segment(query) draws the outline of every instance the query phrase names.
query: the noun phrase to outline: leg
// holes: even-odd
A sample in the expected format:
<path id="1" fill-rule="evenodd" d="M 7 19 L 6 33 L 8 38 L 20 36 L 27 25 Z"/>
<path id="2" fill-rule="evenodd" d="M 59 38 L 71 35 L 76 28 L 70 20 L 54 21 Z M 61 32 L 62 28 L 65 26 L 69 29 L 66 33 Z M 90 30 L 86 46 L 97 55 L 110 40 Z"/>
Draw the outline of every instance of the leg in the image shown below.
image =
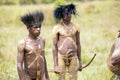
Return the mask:
<path id="1" fill-rule="evenodd" d="M 30 80 L 36 80 L 36 78 L 32 79 Z"/>
<path id="2" fill-rule="evenodd" d="M 64 62 L 64 61 L 61 55 L 59 53 L 58 58 L 58 62 L 59 66 L 60 74 L 58 74 L 58 76 L 59 80 L 65 80 L 65 74 L 66 68 Z"/>
<path id="3" fill-rule="evenodd" d="M 114 80 L 120 80 L 120 76 L 116 75 Z"/>
<path id="4" fill-rule="evenodd" d="M 71 58 L 70 66 L 68 68 L 69 72 L 69 76 L 70 80 L 77 80 L 77 71 L 78 67 L 77 62 L 77 56 L 76 55 Z"/>
<path id="5" fill-rule="evenodd" d="M 45 74 L 43 74 L 42 77 L 43 78 L 39 80 L 46 80 Z"/>
<path id="6" fill-rule="evenodd" d="M 31 80 L 31 77 L 27 75 L 25 75 L 25 80 Z"/>

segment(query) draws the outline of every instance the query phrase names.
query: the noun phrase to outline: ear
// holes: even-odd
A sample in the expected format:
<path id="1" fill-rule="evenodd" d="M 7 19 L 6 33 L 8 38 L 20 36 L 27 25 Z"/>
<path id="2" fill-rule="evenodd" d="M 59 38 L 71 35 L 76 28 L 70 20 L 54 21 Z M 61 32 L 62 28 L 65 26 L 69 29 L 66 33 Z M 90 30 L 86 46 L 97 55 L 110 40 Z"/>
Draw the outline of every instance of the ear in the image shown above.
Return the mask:
<path id="1" fill-rule="evenodd" d="M 27 27 L 27 30 L 30 31 L 30 27 Z"/>
<path id="2" fill-rule="evenodd" d="M 28 31 L 30 28 L 31 27 L 27 27 Z"/>

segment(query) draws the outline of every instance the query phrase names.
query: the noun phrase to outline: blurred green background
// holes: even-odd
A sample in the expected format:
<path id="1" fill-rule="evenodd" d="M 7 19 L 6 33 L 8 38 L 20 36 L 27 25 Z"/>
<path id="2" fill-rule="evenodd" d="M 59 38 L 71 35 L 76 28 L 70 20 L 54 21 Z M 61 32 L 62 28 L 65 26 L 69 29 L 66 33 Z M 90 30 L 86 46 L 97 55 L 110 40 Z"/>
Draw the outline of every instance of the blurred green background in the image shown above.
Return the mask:
<path id="1" fill-rule="evenodd" d="M 120 30 L 120 1 L 118 0 L 65 0 L 15 0 L 0 0 L 0 80 L 18 80 L 17 67 L 16 69 L 17 46 L 18 42 L 25 37 L 28 33 L 25 25 L 20 21 L 20 17 L 25 14 L 29 12 L 33 12 L 34 11 L 39 10 L 43 12 L 45 16 L 45 19 L 43 23 L 42 28 L 41 36 L 46 39 L 45 55 L 47 60 L 48 70 L 53 69 L 52 47 L 52 30 L 56 23 L 53 17 L 53 11 L 57 5 L 62 4 L 74 3 L 76 5 L 77 11 L 77 15 L 72 17 L 72 21 L 76 24 L 78 24 L 81 30 L 80 37 L 81 44 L 82 48 L 82 60 L 83 64 L 86 64 L 91 59 L 95 52 L 97 55 L 93 62 L 92 62 L 90 66 L 84 69 L 80 72 L 78 74 L 78 80 L 110 80 L 113 74 L 110 72 L 108 68 L 106 63 L 108 58 L 111 47 L 113 43 L 116 39 L 118 35 L 118 30 Z M 50 78 L 52 80 L 57 80 L 57 76 L 53 73 L 49 72 Z M 66 75 L 67 79 L 65 80 L 68 80 L 68 76 Z"/>

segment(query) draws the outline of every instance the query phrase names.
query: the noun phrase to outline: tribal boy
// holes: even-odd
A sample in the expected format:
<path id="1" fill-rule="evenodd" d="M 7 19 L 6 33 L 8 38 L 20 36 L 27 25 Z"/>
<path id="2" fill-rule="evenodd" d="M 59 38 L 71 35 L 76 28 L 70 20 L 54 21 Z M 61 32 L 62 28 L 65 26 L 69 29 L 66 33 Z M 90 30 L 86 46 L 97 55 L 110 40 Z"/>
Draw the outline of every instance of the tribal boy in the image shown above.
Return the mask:
<path id="1" fill-rule="evenodd" d="M 17 65 L 17 66 L 19 77 L 20 80 L 49 80 L 49 77 L 47 69 L 47 65 L 44 52 L 45 44 L 45 40 L 40 36 L 39 36 L 40 34 L 42 23 L 44 19 L 44 16 L 42 12 L 36 11 L 38 12 L 30 13 L 29 13 L 21 17 L 21 21 L 25 24 L 29 33 L 24 39 L 19 42 L 18 47 Z"/>
<path id="2" fill-rule="evenodd" d="M 62 18 L 62 20 L 59 24 L 54 27 L 53 32 L 53 50 L 52 48 L 54 63 L 54 72 L 58 74 L 59 78 L 59 80 L 65 80 L 65 73 L 68 71 L 65 69 L 68 69 L 69 76 L 70 80 L 77 80 L 77 71 L 80 70 L 81 72 L 82 68 L 81 57 L 81 52 L 80 37 L 79 38 L 80 34 L 80 31 L 78 26 L 77 26 L 73 23 L 71 21 L 72 14 L 76 15 L 76 10 L 75 5 L 71 4 L 67 5 L 62 5 L 58 7 L 54 10 L 54 16 L 59 22 Z M 77 62 L 78 60 L 79 64 Z"/>

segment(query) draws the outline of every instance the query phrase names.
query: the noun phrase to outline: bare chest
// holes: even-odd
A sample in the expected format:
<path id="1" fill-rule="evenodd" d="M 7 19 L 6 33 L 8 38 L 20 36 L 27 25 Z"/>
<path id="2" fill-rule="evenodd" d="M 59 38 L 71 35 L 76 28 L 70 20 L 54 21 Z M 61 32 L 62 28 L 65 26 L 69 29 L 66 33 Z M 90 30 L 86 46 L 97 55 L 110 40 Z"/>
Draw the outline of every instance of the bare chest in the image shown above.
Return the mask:
<path id="1" fill-rule="evenodd" d="M 43 45 L 41 41 L 39 40 L 27 40 L 26 42 L 25 49 L 25 53 L 29 55 L 33 55 L 36 54 L 36 55 L 41 53 L 42 48 L 43 50 Z"/>

